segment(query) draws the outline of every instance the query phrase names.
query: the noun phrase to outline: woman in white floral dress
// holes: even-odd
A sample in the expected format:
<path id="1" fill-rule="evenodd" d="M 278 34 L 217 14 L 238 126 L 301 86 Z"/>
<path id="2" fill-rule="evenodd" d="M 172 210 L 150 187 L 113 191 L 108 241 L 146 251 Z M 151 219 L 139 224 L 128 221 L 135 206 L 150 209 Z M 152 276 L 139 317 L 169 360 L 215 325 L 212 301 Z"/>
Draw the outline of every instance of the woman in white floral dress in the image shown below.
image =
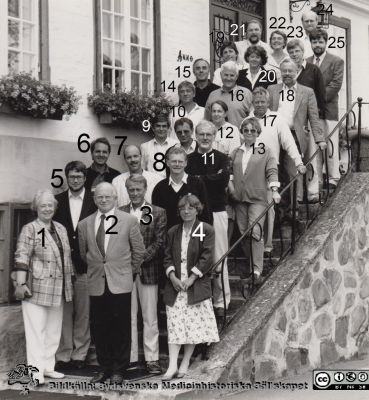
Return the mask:
<path id="1" fill-rule="evenodd" d="M 175 377 L 181 378 L 187 373 L 191 356 L 196 344 L 215 342 L 219 341 L 218 332 L 211 299 L 212 294 L 211 290 L 210 271 L 214 261 L 213 255 L 215 234 L 212 226 L 198 220 L 197 215 L 202 211 L 202 205 L 196 195 L 188 194 L 179 199 L 178 207 L 183 223 L 172 227 L 168 232 L 168 238 L 165 252 L 164 267 L 168 278 L 164 294 L 164 301 L 166 305 L 168 332 L 169 358 L 169 367 L 162 380 L 169 380 Z M 177 372 L 178 355 L 182 344 L 184 347 L 184 357 Z"/>

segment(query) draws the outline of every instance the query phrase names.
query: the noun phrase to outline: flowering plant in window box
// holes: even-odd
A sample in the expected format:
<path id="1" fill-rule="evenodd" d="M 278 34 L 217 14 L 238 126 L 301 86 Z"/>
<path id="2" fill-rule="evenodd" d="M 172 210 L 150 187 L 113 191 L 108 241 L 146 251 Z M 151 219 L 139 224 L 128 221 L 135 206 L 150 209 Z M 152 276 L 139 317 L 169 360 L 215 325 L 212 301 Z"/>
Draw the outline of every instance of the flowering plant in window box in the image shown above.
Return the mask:
<path id="1" fill-rule="evenodd" d="M 119 125 L 125 128 L 135 128 L 142 129 L 142 123 L 146 120 L 152 120 L 156 115 L 165 113 L 169 115 L 172 105 L 163 95 L 155 96 L 144 95 L 138 94 L 134 91 L 113 93 L 109 90 L 104 92 L 96 92 L 92 95 L 88 95 L 88 104 L 93 110 L 95 114 L 99 116 L 100 123 L 105 124 L 114 124 Z"/>
<path id="2" fill-rule="evenodd" d="M 21 73 L 14 75 L 8 75 L 0 78 L 0 111 L 13 112 L 31 116 L 35 118 L 62 120 L 63 115 L 69 115 L 77 113 L 81 98 L 72 87 L 60 86 L 54 85 L 48 82 L 38 80 L 27 73 Z"/>

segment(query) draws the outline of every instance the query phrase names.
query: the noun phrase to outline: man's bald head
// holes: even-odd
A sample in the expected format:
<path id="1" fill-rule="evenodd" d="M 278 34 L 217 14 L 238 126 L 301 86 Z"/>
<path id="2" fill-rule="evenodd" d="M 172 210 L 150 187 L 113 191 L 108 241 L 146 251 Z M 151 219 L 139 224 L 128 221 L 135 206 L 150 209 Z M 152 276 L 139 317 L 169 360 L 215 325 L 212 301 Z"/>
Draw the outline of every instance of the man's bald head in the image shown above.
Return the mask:
<path id="1" fill-rule="evenodd" d="M 94 194 L 94 199 L 95 203 L 98 208 L 102 213 L 106 213 L 115 207 L 117 198 L 117 192 L 115 188 L 111 183 L 105 182 L 101 182 L 96 186 Z"/>
<path id="2" fill-rule="evenodd" d="M 318 24 L 318 16 L 314 11 L 308 10 L 310 11 L 305 11 L 302 15 L 301 19 L 303 27 L 307 35 L 309 35 L 311 31 L 312 31 L 317 28 Z"/>
<path id="3" fill-rule="evenodd" d="M 124 148 L 124 152 L 123 155 L 128 167 L 130 173 L 133 174 L 138 173 L 142 173 L 141 162 L 141 152 L 138 146 L 134 145 L 129 145 Z"/>

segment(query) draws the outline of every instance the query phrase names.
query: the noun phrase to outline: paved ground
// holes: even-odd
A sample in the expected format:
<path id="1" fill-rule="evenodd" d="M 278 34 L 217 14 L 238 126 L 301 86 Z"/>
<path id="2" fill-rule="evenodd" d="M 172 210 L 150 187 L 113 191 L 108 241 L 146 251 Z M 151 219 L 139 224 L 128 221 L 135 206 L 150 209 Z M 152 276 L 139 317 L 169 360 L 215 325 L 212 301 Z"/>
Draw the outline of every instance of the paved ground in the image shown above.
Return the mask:
<path id="1" fill-rule="evenodd" d="M 311 372 L 292 378 L 280 380 L 281 382 L 288 383 L 308 383 L 308 390 L 285 390 L 281 389 L 277 390 L 251 390 L 232 395 L 227 395 L 224 399 L 231 400 L 241 400 L 245 399 L 250 400 L 332 400 L 369 400 L 369 390 L 355 391 L 350 391 L 346 390 L 340 391 L 335 391 L 331 390 L 327 391 L 322 390 L 320 391 L 312 389 L 312 372 Z M 369 370 L 369 354 L 365 359 L 342 362 L 332 365 L 327 369 L 343 369 L 347 370 L 364 369 Z"/>

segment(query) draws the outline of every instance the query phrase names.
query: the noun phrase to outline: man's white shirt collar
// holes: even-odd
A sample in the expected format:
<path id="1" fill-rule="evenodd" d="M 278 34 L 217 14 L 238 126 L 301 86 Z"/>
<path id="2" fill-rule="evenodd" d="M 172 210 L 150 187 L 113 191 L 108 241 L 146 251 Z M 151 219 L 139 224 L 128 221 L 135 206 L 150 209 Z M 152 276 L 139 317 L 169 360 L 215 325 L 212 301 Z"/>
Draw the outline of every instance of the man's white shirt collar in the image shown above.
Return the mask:
<path id="1" fill-rule="evenodd" d="M 182 183 L 183 184 L 187 184 L 187 181 L 188 175 L 189 174 L 185 173 L 184 174 L 181 181 L 178 183 L 174 182 L 174 181 L 170 175 L 168 185 L 178 185 Z"/>
<path id="2" fill-rule="evenodd" d="M 139 207 L 135 209 L 134 208 L 132 204 L 132 202 L 130 202 L 130 213 L 133 212 L 137 211 L 139 209 L 141 212 L 141 208 L 146 205 L 146 201 L 144 200 L 143 204 Z"/>
<path id="3" fill-rule="evenodd" d="M 160 145 L 161 146 L 168 144 L 168 135 L 167 137 L 163 143 L 161 143 L 155 138 L 153 139 L 153 143 L 156 144 Z"/>
<path id="4" fill-rule="evenodd" d="M 282 89 L 284 90 L 288 90 L 292 89 L 296 91 L 297 89 L 297 82 L 291 87 L 289 87 L 283 83 L 282 86 L 283 84 Z"/>
<path id="5" fill-rule="evenodd" d="M 79 199 L 79 197 L 82 201 L 84 198 L 85 192 L 85 188 L 83 188 L 83 190 L 81 192 L 78 196 L 74 196 L 69 188 L 68 193 L 69 200 L 70 199 Z"/>
<path id="6" fill-rule="evenodd" d="M 117 208 L 113 207 L 110 211 L 103 213 L 98 209 L 97 214 L 96 219 L 100 219 L 101 215 L 104 214 L 106 217 L 111 215 L 115 215 L 115 209 Z"/>

